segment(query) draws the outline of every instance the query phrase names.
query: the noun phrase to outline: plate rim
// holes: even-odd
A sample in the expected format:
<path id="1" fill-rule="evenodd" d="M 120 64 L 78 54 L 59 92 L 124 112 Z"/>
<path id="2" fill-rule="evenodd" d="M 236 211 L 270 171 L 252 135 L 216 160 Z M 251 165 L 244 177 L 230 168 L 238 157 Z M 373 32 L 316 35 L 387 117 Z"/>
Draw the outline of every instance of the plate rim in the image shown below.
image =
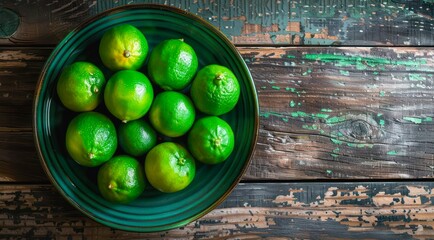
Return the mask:
<path id="1" fill-rule="evenodd" d="M 232 192 L 246 172 L 252 160 L 257 144 L 259 132 L 259 103 L 256 89 L 253 78 L 247 65 L 239 51 L 231 41 L 216 27 L 201 17 L 182 9 L 171 6 L 159 4 L 130 4 L 109 9 L 95 15 L 84 21 L 68 33 L 56 46 L 46 61 L 42 69 L 36 85 L 32 109 L 32 125 L 33 137 L 39 160 L 44 170 L 50 181 L 61 195 L 65 199 L 73 206 L 86 216 L 106 226 L 126 231 L 135 232 L 154 232 L 165 231 L 181 227 L 196 220 L 209 213 L 224 201 Z M 64 191 L 55 179 L 51 172 L 48 168 L 39 139 L 42 137 L 38 132 L 38 120 L 37 109 L 39 105 L 40 94 L 48 68 L 52 63 L 55 57 L 64 44 L 66 42 L 77 33 L 91 23 L 101 18 L 114 14 L 135 9 L 153 9 L 172 12 L 183 15 L 193 20 L 198 22 L 209 30 L 225 43 L 236 56 L 237 58 L 242 60 L 240 63 L 243 71 L 249 80 L 249 90 L 253 95 L 254 129 L 252 142 L 249 147 L 250 151 L 248 157 L 244 163 L 241 170 L 238 175 L 226 191 L 215 201 L 201 212 L 188 217 L 183 220 L 173 223 L 149 227 L 145 227 L 124 225 L 105 220 L 93 215 L 91 212 L 83 208 Z"/>

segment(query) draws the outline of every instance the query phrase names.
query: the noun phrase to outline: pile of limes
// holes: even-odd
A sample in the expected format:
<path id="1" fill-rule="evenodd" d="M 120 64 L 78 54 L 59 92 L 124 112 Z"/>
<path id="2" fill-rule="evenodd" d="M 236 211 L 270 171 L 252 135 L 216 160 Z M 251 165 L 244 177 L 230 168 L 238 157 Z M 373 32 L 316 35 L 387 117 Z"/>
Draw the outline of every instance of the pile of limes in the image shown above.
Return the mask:
<path id="1" fill-rule="evenodd" d="M 225 161 L 234 150 L 234 134 L 229 124 L 219 117 L 233 109 L 239 100 L 240 87 L 237 79 L 230 69 L 221 65 L 211 64 L 199 69 L 199 61 L 193 48 L 182 39 L 167 39 L 156 45 L 148 57 L 149 45 L 142 31 L 131 25 L 126 24 L 113 27 L 104 33 L 99 45 L 99 55 L 104 66 L 113 73 L 107 81 L 101 69 L 90 62 L 78 61 L 64 68 L 57 83 L 57 91 L 59 98 L 64 106 L 77 114 L 69 123 L 66 133 L 66 149 L 72 159 L 82 166 L 98 168 L 97 182 L 100 193 L 106 199 L 113 202 L 126 203 L 136 199 L 145 189 L 145 178 L 157 190 L 168 193 L 180 191 L 185 188 L 193 181 L 196 171 L 196 160 L 206 164 L 216 164 Z M 146 69 L 146 75 L 140 69 Z"/>

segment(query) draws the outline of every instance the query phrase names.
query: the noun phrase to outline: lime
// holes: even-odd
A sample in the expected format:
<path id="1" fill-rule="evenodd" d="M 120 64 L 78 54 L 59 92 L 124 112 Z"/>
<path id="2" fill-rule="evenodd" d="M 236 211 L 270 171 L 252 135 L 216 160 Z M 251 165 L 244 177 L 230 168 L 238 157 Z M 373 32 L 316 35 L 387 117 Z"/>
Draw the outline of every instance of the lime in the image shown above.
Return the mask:
<path id="1" fill-rule="evenodd" d="M 154 95 L 153 89 L 151 83 L 145 75 L 137 71 L 131 70 L 121 70 L 112 76 L 107 83 L 104 93 L 104 99 L 107 109 L 116 117 L 125 123 L 131 120 L 134 120 L 142 117 L 147 113 L 152 103 Z"/>
<path id="2" fill-rule="evenodd" d="M 180 145 L 172 142 L 164 142 L 152 148 L 145 158 L 145 170 L 146 176 L 152 186 L 162 192 L 170 193 L 179 191 L 187 187 L 194 179 L 196 168 L 194 159 L 186 149 Z"/>
<path id="3" fill-rule="evenodd" d="M 192 83 L 190 95 L 195 105 L 201 112 L 212 115 L 218 116 L 226 113 L 233 109 L 237 103 L 240 95 L 240 88 L 238 80 L 231 70 L 223 66 L 212 64 L 201 69 L 196 76 Z"/>
<path id="4" fill-rule="evenodd" d="M 188 135 L 188 147 L 195 159 L 207 164 L 216 164 L 225 161 L 231 154 L 234 148 L 234 134 L 229 124 L 218 117 L 214 116 L 207 116 L 196 121 Z"/>
<path id="5" fill-rule="evenodd" d="M 98 172 L 97 179 L 97 183 L 100 193 L 106 200 L 117 203 L 128 203 L 134 200 L 141 195 L 145 188 L 145 180 L 143 168 L 135 158 L 125 155 L 123 155 L 114 157 L 102 165 Z"/>
<path id="6" fill-rule="evenodd" d="M 98 106 L 102 98 L 102 91 L 105 84 L 105 78 L 101 70 L 93 64 L 88 62 L 76 62 L 64 68 L 57 83 L 57 93 L 63 105 L 67 108 L 75 112 L 92 111 Z"/>
<path id="7" fill-rule="evenodd" d="M 105 66 L 112 70 L 122 70 L 126 69 L 137 70 L 142 66 L 146 58 L 148 51 L 148 44 L 146 39 L 142 32 L 134 26 L 127 24 L 122 24 L 114 27 L 105 32 L 100 42 L 99 49 L 99 53 L 102 61 Z"/>
<path id="8" fill-rule="evenodd" d="M 118 136 L 119 144 L 124 151 L 128 154 L 134 156 L 140 156 L 146 154 L 150 149 L 156 145 L 157 140 L 157 136 L 154 130 L 144 119 L 138 119 L 121 124 L 118 129 Z"/>
<path id="9" fill-rule="evenodd" d="M 192 80 L 198 68 L 198 60 L 195 52 L 193 48 L 181 39 L 169 39 L 158 44 L 151 52 L 148 65 L 148 72 L 151 79 L 158 85 L 165 90 L 180 90 L 185 88 Z"/>
<path id="10" fill-rule="evenodd" d="M 149 112 L 149 119 L 153 127 L 159 132 L 169 137 L 178 137 L 183 135 L 190 129 L 194 122 L 195 118 L 195 109 L 193 104 L 189 98 L 185 95 L 181 93 L 173 91 L 164 91 L 156 96 Z"/>
<path id="11" fill-rule="evenodd" d="M 66 136 L 66 147 L 69 154 L 77 163 L 84 166 L 93 167 L 97 166 L 109 160 L 115 152 L 117 147 L 117 136 L 115 127 L 111 120 L 101 113 L 93 112 L 84 112 L 73 118 L 67 127 Z"/>

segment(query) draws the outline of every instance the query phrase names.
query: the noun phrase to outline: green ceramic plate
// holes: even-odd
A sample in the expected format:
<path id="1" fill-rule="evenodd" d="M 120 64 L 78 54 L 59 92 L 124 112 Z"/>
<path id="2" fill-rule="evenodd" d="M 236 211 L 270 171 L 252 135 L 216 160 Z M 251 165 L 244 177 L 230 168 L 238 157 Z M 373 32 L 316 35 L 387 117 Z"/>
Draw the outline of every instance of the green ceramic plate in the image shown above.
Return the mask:
<path id="1" fill-rule="evenodd" d="M 111 227 L 124 230 L 146 232 L 167 230 L 185 225 L 209 212 L 225 199 L 238 182 L 248 166 L 256 143 L 258 131 L 258 105 L 256 91 L 250 73 L 238 51 L 223 34 L 207 22 L 194 15 L 175 8 L 158 5 L 130 5 L 105 12 L 84 23 L 64 38 L 50 56 L 42 72 L 37 86 L 34 104 L 34 117 L 33 121 L 36 146 L 43 166 L 48 176 L 60 192 L 69 202 L 88 216 L 99 222 Z M 131 24 L 142 30 L 148 41 L 150 49 L 162 40 L 172 38 L 182 38 L 194 48 L 200 61 L 200 67 L 213 63 L 217 63 L 229 67 L 239 79 L 241 87 L 241 97 L 235 109 L 222 117 L 230 124 L 234 131 L 236 143 L 234 151 L 228 160 L 221 164 L 212 166 L 198 164 L 197 173 L 193 182 L 183 191 L 170 194 L 161 193 L 149 186 L 143 195 L 129 205 L 113 204 L 100 197 L 96 184 L 97 168 L 86 168 L 78 165 L 67 154 L 65 144 L 65 133 L 68 123 L 76 115 L 62 106 L 56 93 L 56 83 L 62 69 L 69 64 L 79 60 L 91 61 L 100 67 L 108 78 L 114 73 L 103 67 L 98 54 L 99 40 L 105 31 L 116 25 L 125 23 Z M 97 110 L 105 112 L 104 105 Z"/>

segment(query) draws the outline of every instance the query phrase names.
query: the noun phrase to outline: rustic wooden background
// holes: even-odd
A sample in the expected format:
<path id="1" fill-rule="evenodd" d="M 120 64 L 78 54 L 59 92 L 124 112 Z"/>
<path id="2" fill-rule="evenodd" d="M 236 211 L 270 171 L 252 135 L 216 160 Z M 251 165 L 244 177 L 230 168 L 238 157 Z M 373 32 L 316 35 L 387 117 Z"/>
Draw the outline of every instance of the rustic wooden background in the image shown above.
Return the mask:
<path id="1" fill-rule="evenodd" d="M 63 239 L 205 238 L 253 239 L 257 238 L 320 239 L 429 239 L 434 238 L 434 185 L 431 179 L 434 173 L 434 123 L 433 119 L 434 81 L 434 2 L 430 0 L 348 0 L 190 1 L 90 1 L 86 0 L 64 1 L 41 0 L 25 1 L 2 0 L 0 6 L 0 238 Z M 104 227 L 84 216 L 65 201 L 50 184 L 37 158 L 32 135 L 32 104 L 36 82 L 43 65 L 57 43 L 82 21 L 112 7 L 143 2 L 168 4 L 195 13 L 215 25 L 235 43 L 248 65 L 254 79 L 260 101 L 260 132 L 255 154 L 243 180 L 223 204 L 202 218 L 180 229 L 150 234 L 129 233 Z"/>

